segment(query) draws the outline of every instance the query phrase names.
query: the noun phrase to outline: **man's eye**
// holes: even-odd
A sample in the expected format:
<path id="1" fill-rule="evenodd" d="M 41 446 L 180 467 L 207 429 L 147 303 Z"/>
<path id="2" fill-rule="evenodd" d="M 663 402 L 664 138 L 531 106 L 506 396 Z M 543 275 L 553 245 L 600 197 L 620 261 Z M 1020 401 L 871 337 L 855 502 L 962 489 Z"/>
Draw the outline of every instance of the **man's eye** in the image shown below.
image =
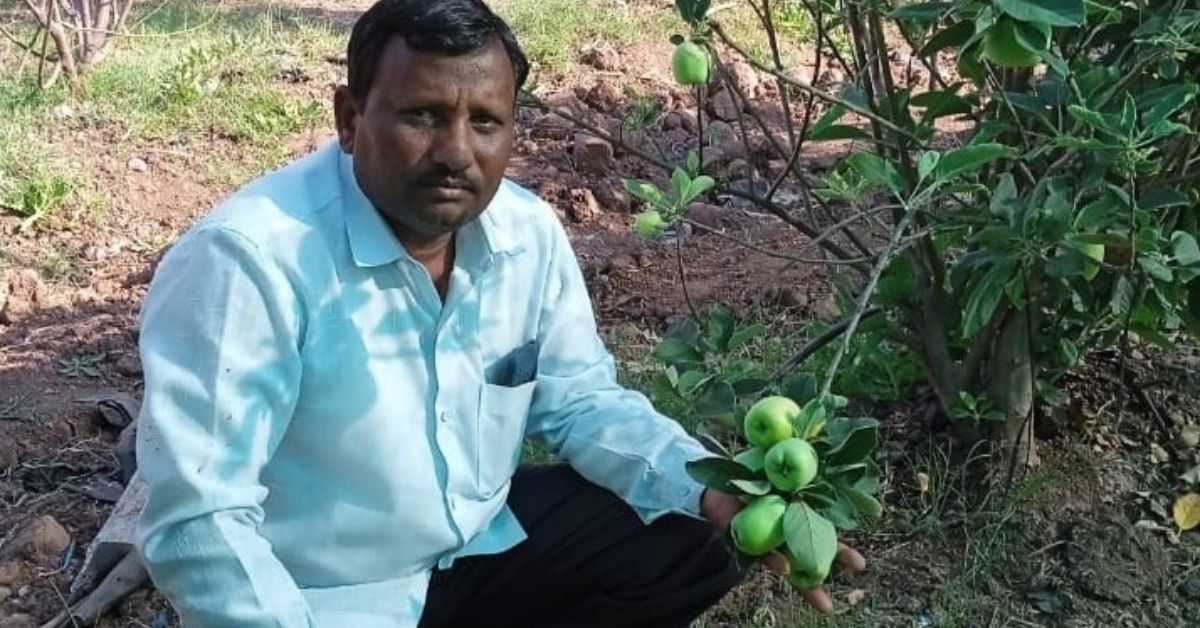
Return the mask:
<path id="1" fill-rule="evenodd" d="M 500 121 L 490 117 L 477 117 L 472 120 L 472 124 L 478 129 L 488 131 L 492 131 L 498 129 L 501 125 Z"/>
<path id="2" fill-rule="evenodd" d="M 426 110 L 411 110 L 402 112 L 402 118 L 413 125 L 429 127 L 434 126 L 437 122 L 437 117 L 432 111 Z"/>

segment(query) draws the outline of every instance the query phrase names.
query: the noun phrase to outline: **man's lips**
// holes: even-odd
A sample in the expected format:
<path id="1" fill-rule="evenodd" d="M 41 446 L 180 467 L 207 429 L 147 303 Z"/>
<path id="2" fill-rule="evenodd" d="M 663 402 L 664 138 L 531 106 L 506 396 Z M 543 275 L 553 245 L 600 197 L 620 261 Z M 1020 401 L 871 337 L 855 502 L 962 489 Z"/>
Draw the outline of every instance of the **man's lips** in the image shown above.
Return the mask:
<path id="1" fill-rule="evenodd" d="M 434 200 L 445 200 L 449 201 L 462 200 L 474 194 L 473 188 L 468 184 L 452 181 L 430 181 L 421 184 L 420 187 L 426 191 Z"/>

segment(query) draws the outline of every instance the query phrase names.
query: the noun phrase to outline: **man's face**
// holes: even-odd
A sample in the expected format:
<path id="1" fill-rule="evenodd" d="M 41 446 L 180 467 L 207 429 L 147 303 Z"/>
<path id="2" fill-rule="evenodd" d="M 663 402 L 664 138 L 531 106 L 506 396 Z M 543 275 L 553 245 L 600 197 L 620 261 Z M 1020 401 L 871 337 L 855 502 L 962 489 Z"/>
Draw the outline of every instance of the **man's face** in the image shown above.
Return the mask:
<path id="1" fill-rule="evenodd" d="M 412 50 L 401 37 L 394 37 L 383 52 L 365 102 L 357 102 L 345 87 L 339 89 L 334 100 L 340 144 L 344 151 L 354 156 L 355 174 L 361 188 L 403 241 L 428 241 L 451 233 L 482 214 L 497 190 L 510 157 L 514 136 L 515 77 L 512 65 L 499 38 L 483 48 L 457 57 Z"/>

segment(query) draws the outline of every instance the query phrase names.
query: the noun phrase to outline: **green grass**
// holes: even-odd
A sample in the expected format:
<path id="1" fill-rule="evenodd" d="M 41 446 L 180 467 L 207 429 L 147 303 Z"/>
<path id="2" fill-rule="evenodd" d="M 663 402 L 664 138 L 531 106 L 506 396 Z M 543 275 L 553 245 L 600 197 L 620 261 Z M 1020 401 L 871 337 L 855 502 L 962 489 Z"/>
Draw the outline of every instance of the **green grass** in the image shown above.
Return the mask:
<path id="1" fill-rule="evenodd" d="M 585 0 L 493 0 L 491 7 L 506 20 L 517 35 L 531 62 L 543 73 L 553 75 L 562 73 L 579 57 L 580 51 L 585 45 L 605 43 L 620 45 L 655 38 L 668 39 L 673 29 L 682 31 L 683 24 L 673 12 L 662 8 L 643 5 L 635 6 Z"/>
<path id="2" fill-rule="evenodd" d="M 19 64 L 15 48 L 0 54 L 0 203 L 34 227 L 68 207 L 74 216 L 103 207 L 103 199 L 96 187 L 97 174 L 80 165 L 79 142 L 115 143 L 119 154 L 133 154 L 149 145 L 166 146 L 173 152 L 212 151 L 215 139 L 233 143 L 233 150 L 222 149 L 221 159 L 203 159 L 207 170 L 200 175 L 218 184 L 238 184 L 283 161 L 291 154 L 287 139 L 295 133 L 330 123 L 328 84 L 341 80 L 343 69 L 325 62 L 324 57 L 344 49 L 344 33 L 272 5 L 253 10 L 231 10 L 207 3 L 170 0 L 160 4 L 147 4 L 130 20 L 131 34 L 114 42 L 107 58 L 84 76 L 81 86 L 73 90 L 63 79 L 46 91 L 37 87 L 36 63 Z M 297 77 L 308 79 L 299 85 L 288 84 Z"/>

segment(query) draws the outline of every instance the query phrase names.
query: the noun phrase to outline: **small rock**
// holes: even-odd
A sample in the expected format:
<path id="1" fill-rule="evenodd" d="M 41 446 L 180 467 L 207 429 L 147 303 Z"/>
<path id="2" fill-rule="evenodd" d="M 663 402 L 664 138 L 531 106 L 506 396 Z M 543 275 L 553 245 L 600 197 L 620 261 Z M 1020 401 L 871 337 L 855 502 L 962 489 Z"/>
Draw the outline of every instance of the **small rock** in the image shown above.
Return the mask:
<path id="1" fill-rule="evenodd" d="M 767 171 L 772 178 L 779 176 L 787 167 L 787 161 L 780 159 L 773 159 L 768 162 L 767 167 Z"/>
<path id="2" fill-rule="evenodd" d="M 143 374 L 142 365 L 137 355 L 126 354 L 120 357 L 114 365 L 115 370 L 121 375 L 132 378 L 139 377 Z"/>
<path id="3" fill-rule="evenodd" d="M 44 283 L 36 270 L 30 269 L 23 269 L 9 276 L 6 289 L 0 292 L 7 292 L 6 297 L 0 300 L 0 323 L 9 324 L 17 323 L 37 310 L 40 303 L 45 299 L 46 293 Z"/>
<path id="4" fill-rule="evenodd" d="M 561 116 L 552 113 L 548 113 L 536 119 L 532 124 L 530 130 L 530 134 L 533 138 L 540 139 L 564 139 L 569 138 L 571 123 Z"/>
<path id="5" fill-rule="evenodd" d="M 737 120 L 740 114 L 740 110 L 729 90 L 723 90 L 710 99 L 708 105 L 709 112 L 715 117 L 720 120 L 732 122 Z"/>
<path id="6" fill-rule="evenodd" d="M 1164 448 L 1157 443 L 1151 443 L 1150 447 L 1152 460 L 1157 464 L 1163 464 L 1170 461 L 1170 455 Z"/>
<path id="7" fill-rule="evenodd" d="M 582 100 L 592 109 L 601 112 L 612 112 L 616 110 L 624 98 L 621 88 L 611 81 L 600 81 L 586 93 Z"/>
<path id="8" fill-rule="evenodd" d="M 61 104 L 53 108 L 52 115 L 59 120 L 66 120 L 72 118 L 74 115 L 74 110 L 69 104 Z"/>
<path id="9" fill-rule="evenodd" d="M 731 78 L 746 95 L 755 94 L 760 82 L 760 77 L 758 72 L 746 62 L 738 60 L 731 63 L 728 67 Z"/>
<path id="10" fill-rule="evenodd" d="M 31 585 L 22 585 L 17 591 L 17 598 L 23 598 L 27 596 L 31 593 L 32 589 Z"/>
<path id="11" fill-rule="evenodd" d="M 584 50 L 580 60 L 585 64 L 602 71 L 615 71 L 621 69 L 621 58 L 618 52 L 610 46 L 599 46 L 595 47 L 590 47 Z"/>
<path id="12" fill-rule="evenodd" d="M 1185 426 L 1188 422 L 1187 415 L 1178 409 L 1172 409 L 1167 412 L 1168 419 L 1176 426 Z"/>
<path id="13" fill-rule="evenodd" d="M 866 596 L 866 591 L 863 589 L 854 589 L 847 593 L 846 598 L 847 603 L 851 606 L 856 606 L 864 600 Z"/>
<path id="14" fill-rule="evenodd" d="M 573 153 L 575 161 L 576 168 L 584 173 L 596 176 L 603 176 L 609 173 L 614 163 L 613 147 L 602 139 L 582 133 L 576 135 Z"/>
<path id="15" fill-rule="evenodd" d="M 680 128 L 688 133 L 696 133 L 699 129 L 698 121 L 695 112 L 690 110 L 680 110 L 672 113 L 677 114 L 680 120 L 681 125 Z"/>
<path id="16" fill-rule="evenodd" d="M 733 126 L 720 120 L 711 122 L 706 131 L 707 138 L 711 146 L 721 149 L 725 154 L 740 156 L 744 154 L 744 146 L 736 130 Z"/>
<path id="17" fill-rule="evenodd" d="M 19 564 L 15 561 L 0 563 L 0 585 L 7 586 L 11 586 L 20 578 L 22 571 Z"/>
<path id="18" fill-rule="evenodd" d="M 0 447 L 0 474 L 12 468 L 16 467 L 20 462 L 14 447 L 4 446 L 6 447 Z"/>
<path id="19" fill-rule="evenodd" d="M 6 586 L 0 586 L 0 604 L 7 600 L 12 594 L 12 589 Z"/>
<path id="20" fill-rule="evenodd" d="M 629 195 L 620 184 L 610 180 L 606 180 L 597 185 L 593 190 L 596 199 L 604 211 L 618 213 L 629 213 L 632 208 L 632 200 Z"/>
<path id="21" fill-rule="evenodd" d="M 36 628 L 37 625 L 32 616 L 24 613 L 17 613 L 9 616 L 0 620 L 0 628 Z"/>
<path id="22" fill-rule="evenodd" d="M 1186 449 L 1191 449 L 1196 447 L 1200 442 L 1200 426 L 1189 425 L 1182 428 L 1178 437 L 1178 441 L 1181 448 Z"/>
<path id="23" fill-rule="evenodd" d="M 16 537 L 13 543 L 12 552 L 38 562 L 57 557 L 70 543 L 70 536 L 67 532 L 52 516 L 44 515 L 33 522 L 20 533 Z"/>
<path id="24" fill-rule="evenodd" d="M 530 155 L 537 154 L 539 150 L 539 146 L 537 142 L 532 140 L 527 139 L 519 142 L 518 147 L 518 152 Z"/>
<path id="25" fill-rule="evenodd" d="M 731 161 L 727 167 L 731 177 L 750 177 L 750 165 L 746 160 L 738 158 Z"/>
<path id="26" fill-rule="evenodd" d="M 682 128 L 682 117 L 679 112 L 670 112 L 664 116 L 661 124 L 663 129 L 668 131 L 680 129 Z"/>
<path id="27" fill-rule="evenodd" d="M 572 200 L 568 210 L 568 215 L 573 221 L 582 223 L 591 221 L 598 217 L 602 211 L 594 195 L 590 189 L 575 189 L 571 191 Z"/>
<path id="28" fill-rule="evenodd" d="M 832 295 L 828 295 L 816 301 L 813 305 L 813 312 L 821 319 L 826 322 L 833 322 L 841 319 L 841 313 L 836 301 L 836 298 Z"/>
<path id="29" fill-rule="evenodd" d="M 137 173 L 143 173 L 148 170 L 148 166 L 147 162 L 140 158 L 136 157 L 131 157 L 127 163 L 127 168 L 131 171 Z"/>

